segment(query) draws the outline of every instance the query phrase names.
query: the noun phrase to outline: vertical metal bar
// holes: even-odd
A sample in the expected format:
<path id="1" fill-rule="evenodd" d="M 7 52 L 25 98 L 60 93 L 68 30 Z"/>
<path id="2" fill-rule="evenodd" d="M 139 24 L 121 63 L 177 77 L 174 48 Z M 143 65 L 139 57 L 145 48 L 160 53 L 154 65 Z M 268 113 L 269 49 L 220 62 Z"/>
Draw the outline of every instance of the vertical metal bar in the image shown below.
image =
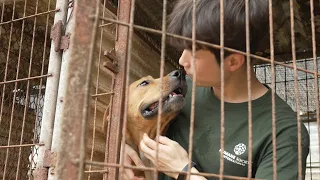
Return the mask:
<path id="1" fill-rule="evenodd" d="M 249 136 L 248 145 L 248 173 L 247 175 L 250 180 L 252 176 L 252 101 L 251 82 L 251 67 L 250 48 L 250 31 L 249 9 L 250 11 L 249 5 L 249 1 L 247 0 L 245 0 L 245 13 L 246 21 L 245 19 L 246 29 L 246 53 L 247 76 L 248 85 L 247 83 L 248 92 L 248 138 Z"/>
<path id="2" fill-rule="evenodd" d="M 41 174 L 47 174 L 48 168 L 43 167 L 44 155 L 45 151 L 51 149 L 51 145 L 53 132 L 53 127 L 55 115 L 58 89 L 59 84 L 60 70 L 61 65 L 62 55 L 61 51 L 57 52 L 55 50 L 55 42 L 53 41 L 51 42 L 50 53 L 49 58 L 48 73 L 52 74 L 52 76 L 47 78 L 43 110 L 43 115 L 41 125 L 40 139 L 39 141 L 45 145 L 39 147 L 37 163 L 37 168 L 36 172 L 40 174 L 36 178 L 42 179 Z M 54 20 L 54 24 L 61 20 L 65 25 L 67 14 L 68 0 L 56 0 L 56 9 L 61 9 L 55 15 Z M 44 173 L 40 173 L 41 171 Z"/>
<path id="3" fill-rule="evenodd" d="M 70 57 L 70 49 L 66 50 L 65 50 L 61 56 L 61 60 L 60 65 L 58 80 L 57 98 L 55 107 L 55 111 L 53 125 L 52 139 L 50 143 L 51 143 L 51 152 L 56 153 L 58 153 L 60 148 L 60 143 L 61 139 L 60 136 L 62 129 L 62 121 L 63 107 L 65 96 L 66 87 L 68 86 L 67 78 L 68 68 L 69 67 L 71 62 L 69 61 Z M 64 25 L 65 30 L 64 34 L 71 34 L 72 36 L 72 32 L 74 27 L 74 18 L 68 17 L 69 12 L 68 3 L 66 0 L 60 7 L 64 8 L 63 12 L 64 11 L 66 16 L 64 20 Z M 49 167 L 48 178 L 48 180 L 55 180 L 57 179 L 55 171 L 55 166 L 51 166 L 53 167 Z"/>
<path id="4" fill-rule="evenodd" d="M 81 144 L 80 149 L 80 155 L 79 170 L 80 172 L 78 176 L 78 180 L 82 180 L 84 175 L 85 164 L 86 146 L 87 139 L 86 134 L 87 124 L 87 120 L 89 117 L 89 112 L 91 96 L 90 92 L 91 78 L 92 77 L 91 73 L 93 68 L 92 67 L 94 62 L 95 54 L 96 41 L 97 37 L 97 33 L 99 25 L 100 17 L 100 0 L 96 0 L 95 19 L 93 26 L 90 49 L 89 54 L 89 61 L 88 63 L 84 63 L 84 65 L 87 65 L 87 69 L 85 85 L 85 91 L 86 95 L 84 100 L 84 105 L 82 108 L 83 117 L 82 120 L 81 129 L 82 129 L 80 133 L 81 137 L 80 139 Z M 81 13 L 77 16 L 77 18 L 81 18 Z M 91 11 L 88 12 L 91 13 Z"/>
<path id="5" fill-rule="evenodd" d="M 221 147 L 220 156 L 220 161 L 219 180 L 223 180 L 224 166 L 224 160 L 223 156 L 224 150 L 224 138 L 225 130 L 224 123 L 225 119 L 224 108 L 224 66 L 224 0 L 220 0 L 220 47 L 221 45 L 220 54 L 220 62 L 221 84 L 221 127 L 221 132 L 220 137 L 221 135 L 220 144 L 220 149 Z"/>
<path id="6" fill-rule="evenodd" d="M 307 111 L 306 109 L 307 115 L 307 122 L 308 128 L 310 131 L 310 123 L 309 119 L 310 121 L 309 105 L 309 94 L 308 81 L 309 77 L 308 79 L 308 75 L 309 74 L 305 73 L 305 78 L 306 82 L 305 80 L 306 91 L 306 95 Z M 309 167 L 310 172 L 310 176 L 312 180 L 313 173 L 312 175 L 312 164 L 311 166 L 312 159 L 312 155 L 310 155 L 309 158 L 309 163 L 310 169 Z M 305 59 L 304 61 L 305 69 L 308 69 L 308 61 Z M 307 169 L 306 170 L 307 172 Z"/>
<path id="7" fill-rule="evenodd" d="M 295 42 L 294 19 L 293 0 L 290 0 L 290 13 L 291 31 L 291 37 L 292 49 L 292 53 L 294 72 L 294 80 L 295 90 L 296 108 L 297 121 L 298 135 L 298 179 L 301 180 L 302 178 L 302 159 L 301 155 L 302 151 L 301 142 L 301 133 L 300 114 L 300 106 L 298 93 L 299 93 L 298 89 L 297 74 L 296 56 L 295 49 Z"/>
<path id="8" fill-rule="evenodd" d="M 194 129 L 194 125 L 195 107 L 196 87 L 196 80 L 197 76 L 196 69 L 196 61 L 195 57 L 196 53 L 196 0 L 193 0 L 192 11 L 192 63 L 192 67 L 193 67 L 192 71 L 196 73 L 193 74 L 192 87 L 192 92 L 191 105 L 190 124 L 189 144 L 188 150 L 188 154 L 189 162 L 188 167 L 187 180 L 191 179 L 190 178 L 191 172 L 191 165 L 192 155 L 193 143 Z"/>
<path id="9" fill-rule="evenodd" d="M 127 124 L 128 101 L 129 87 L 130 69 L 132 46 L 133 30 L 134 20 L 135 4 L 135 0 L 131 0 L 130 17 L 129 26 L 129 30 L 127 44 L 127 56 L 124 71 L 125 69 L 125 83 L 124 90 L 125 94 L 124 105 L 124 113 L 122 131 L 121 146 L 124 147 L 125 147 L 126 128 Z M 124 170 L 124 158 L 119 158 L 121 159 L 120 166 L 120 178 L 122 177 Z M 120 153 L 120 157 L 123 157 L 125 150 L 123 147 Z"/>
<path id="10" fill-rule="evenodd" d="M 158 169 L 159 145 L 159 141 L 160 129 L 163 104 L 163 80 L 165 63 L 165 59 L 166 37 L 166 25 L 167 21 L 166 17 L 167 13 L 167 0 L 163 0 L 163 4 L 162 23 L 162 31 L 161 46 L 160 73 L 160 91 L 159 108 L 157 120 L 156 140 L 157 143 L 156 148 L 156 159 L 154 165 L 156 168 L 154 172 L 154 180 L 158 180 Z"/>
<path id="11" fill-rule="evenodd" d="M 122 123 L 121 121 L 123 117 L 125 89 L 126 75 L 126 64 L 127 66 L 126 58 L 128 46 L 127 41 L 128 43 L 128 38 L 129 30 L 127 26 L 119 25 L 117 30 L 118 34 L 122 34 L 118 38 L 115 44 L 115 49 L 117 56 L 119 59 L 118 66 L 119 64 L 119 73 L 115 75 L 115 81 L 114 88 L 113 92 L 115 93 L 111 103 L 113 104 L 110 113 L 111 117 L 110 122 L 110 135 L 108 141 L 112 146 L 107 146 L 106 152 L 109 152 L 105 160 L 111 163 L 117 163 L 119 158 L 119 153 L 120 143 L 119 139 L 120 135 L 120 130 L 122 127 Z M 118 21 L 129 22 L 130 14 L 129 14 L 131 7 L 131 0 L 119 0 L 118 17 Z M 108 174 L 104 178 L 105 180 L 109 179 L 114 180 L 118 178 L 116 169 L 109 168 Z"/>
<path id="12" fill-rule="evenodd" d="M 311 22 L 312 40 L 313 53 L 313 57 L 314 75 L 314 84 L 315 90 L 316 116 L 318 127 L 318 143 L 319 147 L 318 152 L 320 152 L 320 129 L 319 106 L 319 98 L 318 73 L 316 49 L 316 41 L 315 26 L 314 7 L 314 0 L 310 0 L 310 4 Z M 319 158 L 319 163 L 320 161 L 320 156 Z"/>
<path id="13" fill-rule="evenodd" d="M 9 59 L 11 46 L 12 35 L 13 27 L 13 23 L 11 23 L 10 34 L 8 47 L 7 56 L 6 66 L 4 82 L 6 79 L 6 78 L 8 66 Z M 13 115 L 14 107 L 15 103 L 16 91 L 14 91 L 14 94 L 12 107 L 11 116 L 8 140 L 7 144 L 8 146 L 10 145 L 11 135 L 13 119 Z M 8 157 L 9 151 L 9 147 L 6 152 L 5 163 L 4 169 L 3 180 L 5 180 L 7 167 Z M 16 6 L 16 0 L 14 0 L 13 5 L 12 20 L 14 19 L 14 15 Z M 5 90 L 5 86 L 3 86 L 3 91 L 2 102 L 1 107 L 3 107 L 4 98 Z M 19 78 L 17 77 L 19 72 L 19 65 L 17 66 L 16 79 Z M 15 90 L 16 88 L 16 82 L 15 84 Z M 20 48 L 21 50 L 21 45 Z"/>
<path id="14" fill-rule="evenodd" d="M 3 81 L 5 82 L 7 78 L 8 65 L 9 61 L 10 51 L 11 47 L 11 43 L 13 27 L 13 23 L 11 23 L 9 38 L 8 44 L 8 48 L 6 61 L 6 65 L 4 74 L 4 78 Z M 5 94 L 6 84 L 4 84 L 2 90 L 1 104 L 0 117 L 0 123 L 1 125 L 4 103 L 3 105 L 4 101 Z M 1 22 L 3 21 L 4 11 L 4 9 L 5 5 L 3 1 L 3 6 L 1 18 Z M 14 0 L 13 7 L 12 18 L 11 18 L 13 21 L 15 9 L 15 0 Z M 0 33 L 1 31 L 2 27 L 1 29 L 0 27 Z M 1 32 L 0 34 L 1 36 Z M 4 171 L 5 173 L 5 170 Z M 4 175 L 5 177 L 5 174 Z"/>
<path id="15" fill-rule="evenodd" d="M 30 87 L 29 89 L 30 84 L 30 80 L 27 81 L 27 86 L 25 102 L 24 110 L 23 121 L 22 125 L 20 141 L 20 145 L 23 143 L 23 139 L 25 123 L 27 108 L 29 108 L 29 93 Z M 37 17 L 35 17 L 34 21 L 33 32 L 31 50 L 30 55 L 30 59 L 28 73 L 28 78 L 32 77 L 31 76 L 31 71 L 33 59 L 33 53 L 34 43 L 36 28 L 36 22 Z M 16 180 L 18 180 L 19 176 L 18 178 L 20 168 L 18 167 L 20 166 L 21 152 L 22 148 L 20 146 L 19 150 L 18 160 L 17 167 L 16 176 Z M 25 20 L 23 20 L 22 27 L 21 38 L 19 54 L 20 56 L 21 52 L 22 45 L 24 26 Z M 24 9 L 24 13 L 23 17 L 25 17 L 27 2 L 27 0 L 25 0 Z M 37 14 L 38 8 L 38 1 L 40 0 L 36 0 L 36 5 L 35 14 Z M 20 58 L 19 56 L 19 60 L 20 62 Z"/>
<path id="16" fill-rule="evenodd" d="M 63 106 L 61 126 L 62 128 L 60 136 L 60 147 L 57 162 L 57 179 L 61 180 L 72 179 L 83 179 L 84 161 L 86 150 L 86 124 L 88 116 L 89 104 L 91 98 L 90 94 L 91 74 L 92 66 L 95 53 L 94 52 L 96 44 L 95 43 L 99 19 L 99 9 L 100 1 L 81 0 L 75 1 L 74 8 L 74 23 L 69 50 L 70 52 L 70 64 L 66 75 L 67 85 L 64 93 L 65 97 Z M 95 13 L 94 22 L 90 16 L 91 16 L 94 11 Z"/>
<path id="17" fill-rule="evenodd" d="M 34 145 L 36 143 L 37 133 L 36 131 L 38 119 L 40 117 L 38 116 L 40 109 L 40 99 L 42 91 L 43 80 L 41 77 L 40 81 L 39 90 L 37 97 L 37 103 L 36 108 L 37 106 L 36 112 L 37 116 L 36 116 L 34 129 L 35 129 L 33 141 Z M 47 40 L 49 20 L 50 15 L 48 14 L 47 13 L 46 26 L 44 41 L 43 48 L 42 64 L 41 71 L 41 75 L 43 75 L 44 71 L 44 67 L 46 55 L 47 45 Z M 50 8 L 51 0 L 49 0 L 47 9 L 49 12 Z M 31 151 L 33 155 L 34 155 L 34 146 Z M 32 162 L 29 163 L 31 164 L 30 167 L 34 166 L 33 165 Z M 34 161 L 34 156 L 33 157 L 32 155 L 32 161 Z M 31 176 L 29 176 L 29 180 L 31 179 Z"/>
<path id="18" fill-rule="evenodd" d="M 111 123 L 109 123 L 111 122 L 107 123 L 107 127 L 106 142 L 106 146 L 105 151 L 106 149 L 105 156 L 105 162 L 109 162 L 110 152 L 108 151 L 110 146 L 110 140 L 111 134 L 110 136 L 111 127 Z M 114 76 L 112 76 L 111 89 L 114 89 L 115 85 L 115 80 Z M 114 98 L 113 94 L 110 99 L 109 104 L 112 105 L 112 103 Z M 105 175 L 104 173 L 104 180 L 107 180 L 108 176 L 107 172 Z M 112 106 L 110 106 L 108 107 L 112 108 Z M 108 171 L 107 171 L 108 173 L 110 172 Z"/>
<path id="19" fill-rule="evenodd" d="M 288 102 L 288 98 L 287 93 L 288 92 L 287 89 L 287 67 L 284 67 L 285 73 L 284 71 L 284 75 L 285 81 L 284 79 L 285 93 L 285 101 Z"/>
<path id="20" fill-rule="evenodd" d="M 103 27 L 101 27 L 100 30 L 99 50 L 98 59 L 98 63 L 96 81 L 96 85 L 95 94 L 98 94 L 99 88 L 99 81 L 100 73 L 102 48 L 103 35 L 104 35 Z M 93 124 L 92 141 L 90 157 L 90 161 L 93 161 L 93 157 L 95 144 L 96 132 L 96 127 L 97 109 L 97 105 L 98 97 L 97 95 L 94 99 L 94 111 Z M 106 0 L 104 0 L 103 3 L 103 8 L 105 8 L 106 2 Z M 103 10 L 102 15 L 102 17 L 105 17 L 105 10 Z M 91 178 L 91 173 L 89 173 L 88 178 L 88 180 L 92 179 Z M 89 171 L 91 171 L 92 167 L 91 163 L 89 166 Z M 104 24 L 104 20 L 103 21 L 102 19 L 101 24 Z"/>
<path id="21" fill-rule="evenodd" d="M 277 180 L 277 170 L 276 151 L 276 120 L 275 101 L 275 94 L 276 90 L 275 83 L 275 74 L 274 55 L 274 43 L 273 24 L 273 5 L 272 0 L 269 0 L 269 27 L 270 41 L 271 69 L 271 79 L 272 101 L 272 136 L 273 156 L 273 179 L 276 180 Z"/>
<path id="22" fill-rule="evenodd" d="M 264 71 L 264 83 L 267 83 L 267 69 L 266 71 L 267 67 L 268 66 L 263 66 L 264 68 L 263 67 Z"/>
<path id="23" fill-rule="evenodd" d="M 2 116 L 3 108 L 3 104 L 5 92 L 5 85 L 6 87 L 5 83 L 3 86 L 1 99 L 0 114 L 0 124 L 1 126 Z M 0 23 L 4 22 L 3 21 L 5 7 L 5 3 L 4 2 L 6 1 L 3 1 L 1 5 L 2 5 L 1 16 Z M 4 77 L 4 81 L 6 81 L 7 69 L 8 62 L 6 62 L 6 65 Z M 0 35 L 1 37 L 2 29 L 2 28 L 0 28 Z"/>
<path id="24" fill-rule="evenodd" d="M 5 6 L 5 1 L 3 1 L 1 5 L 2 9 L 1 7 L 2 11 L 1 9 L 1 14 L 0 23 L 4 22 L 3 21 L 4 14 Z M 1 37 L 2 28 L 0 28 L 0 35 Z"/>

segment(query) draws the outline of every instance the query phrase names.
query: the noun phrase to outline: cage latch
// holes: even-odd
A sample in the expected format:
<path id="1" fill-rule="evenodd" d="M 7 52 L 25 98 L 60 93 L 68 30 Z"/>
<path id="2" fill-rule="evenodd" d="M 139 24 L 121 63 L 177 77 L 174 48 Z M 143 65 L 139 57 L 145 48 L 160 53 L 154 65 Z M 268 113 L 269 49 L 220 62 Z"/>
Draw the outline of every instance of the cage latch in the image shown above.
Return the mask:
<path id="1" fill-rule="evenodd" d="M 61 20 L 57 22 L 56 22 L 52 28 L 51 34 L 51 38 L 54 42 L 54 47 L 56 52 L 60 51 L 61 50 L 65 50 L 69 48 L 70 38 L 70 34 L 64 35 L 62 35 L 63 25 L 62 21 Z"/>
<path id="2" fill-rule="evenodd" d="M 119 72 L 118 60 L 115 52 L 115 51 L 114 47 L 111 51 L 105 51 L 104 54 L 108 59 L 108 61 L 103 63 L 103 66 L 110 70 L 111 71 L 116 74 Z"/>

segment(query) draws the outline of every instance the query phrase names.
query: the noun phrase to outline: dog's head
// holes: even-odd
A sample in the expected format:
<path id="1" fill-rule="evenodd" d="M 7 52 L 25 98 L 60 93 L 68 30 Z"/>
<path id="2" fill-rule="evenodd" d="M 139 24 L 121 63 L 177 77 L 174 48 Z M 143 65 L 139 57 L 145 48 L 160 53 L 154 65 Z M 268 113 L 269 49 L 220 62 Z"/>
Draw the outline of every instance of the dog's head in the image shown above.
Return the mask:
<path id="1" fill-rule="evenodd" d="M 161 88 L 161 78 L 155 79 L 150 76 L 144 77 L 132 83 L 129 87 L 128 105 L 127 116 L 127 130 L 126 139 L 129 144 L 136 146 L 138 145 L 142 137 L 143 133 L 147 133 L 150 138 L 155 138 L 157 127 L 157 122 L 159 110 L 159 100 L 162 96 L 162 111 L 160 121 L 160 133 L 162 133 L 171 120 L 176 116 L 183 106 L 185 97 L 187 90 L 187 85 L 184 71 L 180 70 L 176 70 L 163 77 L 162 82 L 162 91 Z M 109 115 L 109 108 L 106 109 L 104 116 L 103 126 L 106 133 L 106 126 Z"/>
<path id="2" fill-rule="evenodd" d="M 144 77 L 132 83 L 129 88 L 128 113 L 128 128 L 132 125 L 136 127 L 140 127 L 139 130 L 143 128 L 146 133 L 149 133 L 149 136 L 154 136 L 156 131 L 156 126 L 159 110 L 159 100 L 162 96 L 162 111 L 160 121 L 161 126 L 159 131 L 163 131 L 165 127 L 178 113 L 184 105 L 184 101 L 185 95 L 187 91 L 187 86 L 185 78 L 185 73 L 181 70 L 176 70 L 166 75 L 162 80 L 162 92 L 161 89 L 161 78 L 155 79 L 150 76 Z"/>
<path id="3" fill-rule="evenodd" d="M 185 95 L 187 91 L 187 87 L 185 77 L 185 73 L 180 70 L 176 70 L 163 77 L 162 81 L 163 87 L 161 93 L 161 78 L 155 79 L 150 76 L 144 77 L 132 83 L 129 88 L 130 95 L 129 96 L 129 107 L 128 114 L 129 116 L 137 118 L 142 121 L 150 121 L 157 120 L 157 116 L 159 112 L 159 100 L 162 95 L 162 115 L 161 119 L 164 120 L 175 115 L 183 107 Z"/>

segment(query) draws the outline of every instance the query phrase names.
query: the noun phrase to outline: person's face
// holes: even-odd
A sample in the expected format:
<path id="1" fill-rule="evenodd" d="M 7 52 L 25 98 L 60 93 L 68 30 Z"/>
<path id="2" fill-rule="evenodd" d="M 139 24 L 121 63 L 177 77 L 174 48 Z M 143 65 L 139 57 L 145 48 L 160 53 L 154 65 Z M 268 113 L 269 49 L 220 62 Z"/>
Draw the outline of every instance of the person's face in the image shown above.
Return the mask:
<path id="1" fill-rule="evenodd" d="M 189 50 L 184 50 L 179 60 L 179 64 L 184 67 L 185 70 L 188 76 L 192 78 L 196 73 L 196 84 L 197 86 L 210 87 L 217 87 L 221 86 L 221 80 L 220 67 L 214 54 L 208 50 L 200 50 L 196 51 L 195 58 L 195 72 L 193 68 L 192 57 L 192 52 Z M 225 78 L 226 76 L 227 71 L 225 72 Z"/>

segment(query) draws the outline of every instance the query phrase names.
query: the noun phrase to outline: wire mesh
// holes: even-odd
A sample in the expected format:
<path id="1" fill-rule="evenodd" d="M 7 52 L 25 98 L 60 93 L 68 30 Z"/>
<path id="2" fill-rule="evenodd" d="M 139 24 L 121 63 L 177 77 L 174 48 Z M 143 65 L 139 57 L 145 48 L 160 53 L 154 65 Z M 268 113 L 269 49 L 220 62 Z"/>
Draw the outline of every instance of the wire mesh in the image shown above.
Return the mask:
<path id="1" fill-rule="evenodd" d="M 308 126 L 309 132 L 311 135 L 311 126 L 317 126 L 317 124 L 309 124 L 315 122 L 318 117 L 316 113 L 318 106 L 318 100 L 316 99 L 318 91 L 315 85 L 318 76 L 313 59 L 305 59 L 296 61 L 294 57 L 294 61 L 280 62 L 274 61 L 278 59 L 273 57 L 270 59 L 260 56 L 251 54 L 246 57 L 251 58 L 255 58 L 269 64 L 256 65 L 254 68 L 257 76 L 260 81 L 275 89 L 275 93 L 287 102 L 292 109 L 298 108 L 300 112 L 297 112 L 297 118 L 303 122 Z M 103 96 L 109 96 L 102 103 L 104 108 L 100 109 L 98 108 L 99 104 L 98 96 L 94 95 L 94 118 L 92 127 L 92 143 L 88 145 L 91 147 L 90 158 L 86 163 L 89 168 L 85 173 L 94 174 L 104 173 L 109 174 L 111 169 L 115 167 L 119 168 L 122 173 L 123 168 L 127 168 L 130 166 L 122 166 L 124 164 L 111 161 L 107 157 L 115 156 L 119 157 L 123 152 L 119 154 L 119 149 L 111 151 L 108 139 L 112 133 L 119 134 L 115 137 L 119 139 L 121 135 L 119 126 L 126 127 L 126 124 L 119 124 L 110 128 L 110 124 L 108 124 L 106 145 L 105 154 L 107 163 L 102 163 L 94 162 L 95 144 L 97 134 L 96 123 L 100 113 L 100 117 L 103 110 L 110 102 L 110 109 L 114 106 L 118 107 L 118 104 L 109 99 L 114 94 L 110 94 L 114 88 L 114 81 L 118 77 L 108 70 L 105 72 L 102 71 L 103 67 L 101 67 L 102 51 L 102 43 L 105 38 L 104 33 L 108 34 L 110 31 L 115 37 L 115 41 L 117 41 L 116 28 L 115 24 L 127 27 L 128 29 L 132 28 L 136 30 L 137 34 L 144 32 L 146 34 L 157 34 L 158 36 L 166 32 L 164 30 L 140 25 L 141 21 L 129 22 L 123 21 L 110 14 L 107 17 L 104 13 L 106 5 L 106 0 L 101 4 L 103 11 L 103 15 L 101 16 L 100 35 L 100 49 L 96 72 L 95 94 L 103 94 Z M 246 55 L 246 53 L 228 48 L 224 48 L 223 43 L 223 37 L 222 40 L 221 45 L 214 45 L 199 41 L 196 43 L 204 44 L 216 48 L 220 48 L 242 54 Z M 308 158 L 308 165 L 311 178 L 312 179 L 312 167 L 314 167 L 313 154 L 318 154 L 318 149 L 314 148 L 315 152 L 310 154 Z M 106 84 L 107 88 L 100 87 L 101 78 L 105 78 L 104 73 L 109 75 L 108 80 L 109 84 Z M 138 78 L 138 76 L 131 75 L 129 70 L 127 73 L 128 82 Z M 190 41 L 195 40 L 193 39 L 171 34 L 166 35 L 170 37 L 181 38 Z M 121 2 L 113 1 L 109 1 L 114 7 Z M 107 169 L 100 168 L 95 169 L 93 167 L 104 166 L 110 167 Z M 146 168 L 145 169 L 157 172 L 160 169 Z M 251 166 L 248 167 L 249 174 L 248 175 L 250 180 L 251 172 Z M 114 178 L 117 176 L 111 176 L 105 175 L 105 178 Z M 222 178 L 223 177 L 216 174 L 210 176 Z M 129 59 L 135 56 L 128 53 Z M 138 1 L 138 3 L 131 7 L 140 6 Z M 129 41 L 130 43 L 133 37 L 129 36 Z M 160 55 L 164 55 L 165 51 L 161 51 Z M 223 167 L 219 173 L 223 175 Z M 161 63 L 160 72 L 164 67 Z M 129 63 L 128 68 L 135 63 Z M 299 172 L 300 179 L 303 172 Z M 222 147 L 224 143 L 222 138 L 221 143 Z M 293 10 L 293 4 L 291 4 L 291 10 Z M 223 107 L 220 113 L 224 113 Z M 105 60 L 110 62 L 110 58 Z M 271 28 L 270 33 L 274 32 Z M 129 46 L 129 52 L 132 50 Z M 91 177 L 93 175 L 89 175 L 89 180 Z M 232 177 L 236 179 L 241 177 Z M 118 17 L 122 15 L 118 13 Z M 270 40 L 272 45 L 274 42 Z M 162 72 L 159 76 L 163 76 Z M 294 51 L 295 53 L 295 47 L 293 46 Z M 297 103 L 300 104 L 297 108 Z M 276 172 L 273 176 L 276 177 Z M 251 111 L 249 107 L 249 114 Z M 132 48 L 135 48 L 134 44 Z M 222 128 L 224 127 L 222 122 Z M 318 59 L 316 62 L 319 63 Z M 207 174 L 202 174 L 205 175 L 211 175 Z"/>
<path id="2" fill-rule="evenodd" d="M 307 159 L 306 179 L 317 179 L 318 177 L 319 157 L 318 142 L 318 133 L 316 130 L 317 126 L 317 117 L 316 112 L 319 107 L 317 105 L 316 93 L 318 87 L 315 86 L 315 79 L 313 75 L 306 73 L 302 72 L 298 72 L 297 79 L 299 92 L 298 97 L 296 100 L 294 89 L 294 75 L 293 70 L 282 66 L 277 65 L 275 68 L 275 86 L 276 94 L 284 100 L 294 110 L 296 106 L 296 101 L 298 100 L 300 104 L 300 109 L 299 113 L 301 118 L 301 122 L 303 122 L 307 128 L 309 132 L 310 136 L 310 152 Z M 255 67 L 255 71 L 260 81 L 267 85 L 271 87 L 271 65 L 258 65 Z M 314 70 L 314 66 L 313 59 L 306 59 L 297 61 L 297 66 L 305 69 Z M 293 64 L 289 60 L 288 64 Z M 319 63 L 319 58 L 316 62 Z"/>
<path id="3" fill-rule="evenodd" d="M 154 1 L 152 6 L 139 0 L 133 1 L 103 0 L 96 10 L 100 9 L 100 20 L 96 41 L 90 42 L 97 47 L 93 53 L 97 54 L 92 76 L 90 112 L 86 136 L 87 142 L 85 152 L 86 156 L 85 179 L 114 179 L 119 178 L 125 168 L 140 169 L 136 167 L 124 165 L 123 161 L 119 161 L 124 151 L 120 149 L 120 143 L 125 137 L 128 88 L 129 83 L 146 75 L 157 77 L 162 76 L 174 69 L 178 68 L 178 63 L 171 59 L 177 59 L 180 53 L 164 43 L 167 37 L 182 39 L 193 42 L 193 60 L 195 53 L 195 36 L 188 38 L 177 35 L 166 33 L 166 18 L 172 8 L 172 3 L 160 0 Z M 11 3 L 2 4 L 1 9 L 0 36 L 0 80 L 1 100 L 0 123 L 1 127 L 0 142 L 0 179 L 32 179 L 38 153 L 44 95 L 46 79 L 51 74 L 46 74 L 48 66 L 49 48 L 48 33 L 51 27 L 52 19 L 51 13 L 58 11 L 52 8 L 43 8 L 48 6 L 45 1 L 9 1 Z M 292 23 L 294 16 L 300 19 L 311 16 L 312 21 L 305 24 L 311 26 L 313 47 L 304 48 L 299 42 L 292 52 L 290 42 L 286 54 L 274 54 L 273 48 L 259 54 L 251 54 L 247 46 L 247 52 L 241 52 L 224 46 L 224 27 L 221 23 L 221 45 L 200 41 L 196 43 L 220 49 L 222 58 L 225 50 L 247 55 L 248 65 L 252 59 L 259 59 L 261 64 L 254 66 L 258 79 L 269 86 L 296 111 L 298 120 L 302 121 L 307 127 L 311 136 L 311 152 L 308 157 L 307 170 L 307 178 L 316 179 L 319 167 L 319 158 L 318 131 L 319 125 L 318 74 L 316 66 L 320 66 L 317 58 L 315 32 L 319 32 L 319 15 L 318 6 L 314 6 L 313 1 L 308 4 L 311 10 L 311 15 L 297 14 L 297 10 L 293 8 L 295 1 L 290 0 L 285 3 Z M 224 102 L 221 106 L 221 149 L 220 170 L 219 174 L 199 173 L 208 177 L 238 179 L 250 179 L 252 166 L 250 162 L 248 168 L 248 178 L 229 176 L 222 175 L 225 171 L 223 158 L 224 146 Z M 290 38 L 292 34 L 292 41 L 296 42 L 305 37 L 310 31 L 303 32 L 300 28 L 296 33 L 282 35 L 276 30 L 270 29 L 270 34 L 275 33 L 275 41 L 267 39 L 268 44 L 277 45 L 288 42 L 278 42 L 280 36 L 282 41 Z M 190 129 L 189 156 L 191 161 L 193 124 Z M 155 180 L 158 172 L 163 170 L 155 168 L 139 168 L 144 170 L 153 171 Z M 294 61 L 279 62 L 274 60 L 287 56 Z M 305 59 L 300 57 L 307 56 L 311 58 L 310 53 L 313 49 L 314 59 Z M 144 14 L 151 18 L 150 22 L 143 21 Z M 110 51 L 115 48 L 116 57 L 110 56 Z M 110 109 L 111 117 L 106 120 L 107 109 Z M 158 14 L 153 14 L 155 9 L 162 9 Z M 252 120 L 249 115 L 248 119 L 249 129 Z M 300 22 L 295 22 L 296 27 L 302 26 Z M 192 110 L 196 99 L 192 98 Z M 302 173 L 300 166 L 299 176 L 301 180 Z M 249 151 L 252 145 L 249 137 Z M 315 8 L 315 18 L 311 9 Z M 252 137 L 252 132 L 248 131 L 248 136 Z M 248 113 L 250 114 L 251 108 L 249 103 Z M 246 8 L 247 15 L 251 9 Z M 190 118 L 194 124 L 193 114 Z M 114 117 L 121 118 L 115 122 Z M 195 88 L 193 88 L 192 94 L 195 95 Z M 194 18 L 193 25 L 197 24 Z M 222 102 L 224 97 L 222 89 Z M 70 2 L 70 7 L 75 5 Z M 276 1 L 273 5 L 279 5 Z M 276 10 L 275 15 L 280 14 Z M 250 92 L 248 94 L 251 103 Z M 159 118 L 162 111 L 160 108 Z M 50 17 L 50 21 L 45 20 Z M 160 97 L 160 107 L 162 102 Z M 193 174 L 188 171 L 188 175 Z"/>
<path id="4" fill-rule="evenodd" d="M 44 93 L 46 78 L 51 74 L 45 74 L 47 71 L 49 53 L 45 50 L 51 46 L 47 42 L 47 31 L 45 18 L 57 10 L 47 11 L 38 7 L 44 7 L 45 3 L 37 1 L 32 2 L 22 1 L 0 1 L 1 14 L 0 31 L 0 89 L 1 101 L 0 122 L 1 130 L 0 159 L 0 179 L 33 179 L 33 172 L 37 163 L 38 147 L 41 145 L 39 141 L 42 117 L 42 110 L 44 102 Z"/>

